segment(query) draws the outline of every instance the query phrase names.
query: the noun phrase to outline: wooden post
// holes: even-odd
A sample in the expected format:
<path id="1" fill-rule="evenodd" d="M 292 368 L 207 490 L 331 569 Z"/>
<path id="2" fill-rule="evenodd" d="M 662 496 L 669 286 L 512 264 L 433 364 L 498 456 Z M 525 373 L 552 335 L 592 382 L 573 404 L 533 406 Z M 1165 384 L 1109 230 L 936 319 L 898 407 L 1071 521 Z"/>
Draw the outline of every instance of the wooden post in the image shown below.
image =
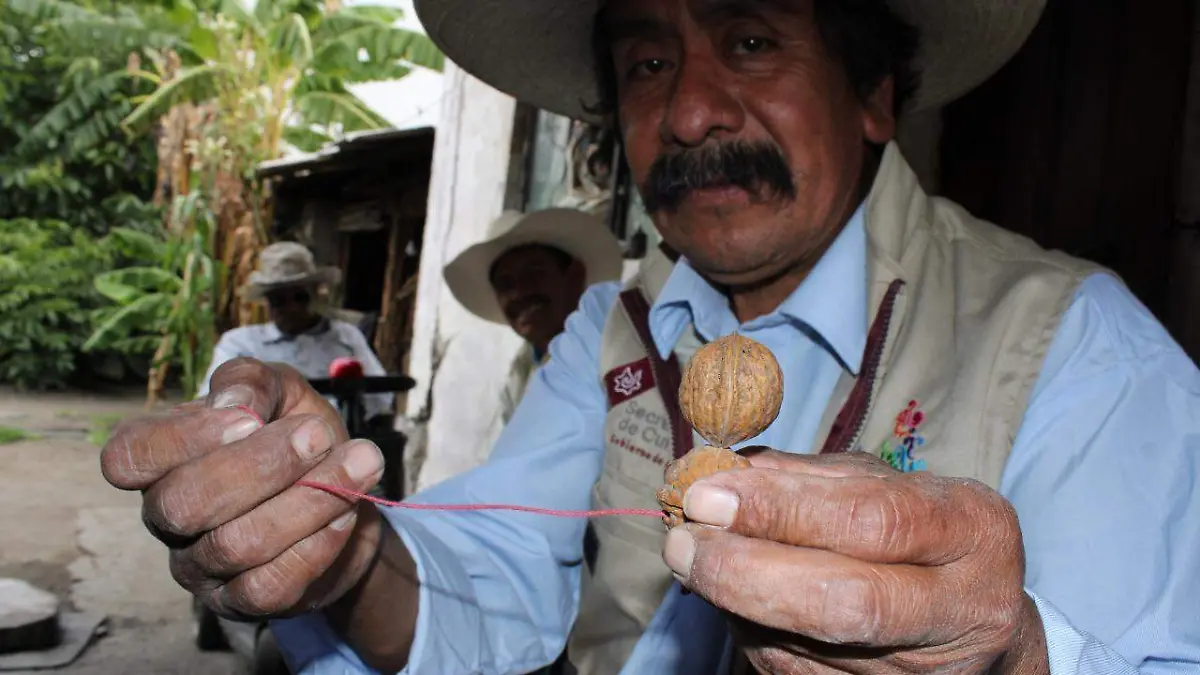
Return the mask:
<path id="1" fill-rule="evenodd" d="M 487 456 L 498 431 L 499 395 L 522 340 L 508 327 L 486 322 L 472 315 L 456 302 L 444 283 L 442 269 L 460 251 L 485 238 L 490 223 L 502 212 L 508 191 L 516 103 L 512 98 L 476 80 L 448 61 L 443 73 L 445 90 L 435 142 L 413 327 L 412 346 L 408 372 L 418 383 L 408 396 L 407 415 L 419 428 L 408 430 L 411 444 L 406 455 L 406 474 L 417 477 L 416 487 L 421 488 L 475 466 Z"/>

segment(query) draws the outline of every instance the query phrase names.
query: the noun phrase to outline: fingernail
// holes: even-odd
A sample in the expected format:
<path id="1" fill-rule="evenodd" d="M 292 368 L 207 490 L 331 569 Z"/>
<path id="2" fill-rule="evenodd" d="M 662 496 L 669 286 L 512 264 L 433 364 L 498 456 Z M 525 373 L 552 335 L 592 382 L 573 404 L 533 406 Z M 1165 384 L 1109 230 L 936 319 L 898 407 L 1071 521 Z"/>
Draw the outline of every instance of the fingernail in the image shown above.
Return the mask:
<path id="1" fill-rule="evenodd" d="M 679 580 L 683 582 L 689 578 L 696 547 L 693 535 L 684 527 L 675 527 L 668 533 L 664 544 L 663 559 Z"/>
<path id="2" fill-rule="evenodd" d="M 739 504 L 737 496 L 731 492 L 715 486 L 701 482 L 691 486 L 684 495 L 683 506 L 685 514 L 690 520 L 719 527 L 729 527 L 733 523 Z"/>
<path id="3" fill-rule="evenodd" d="M 370 441 L 356 441 L 349 447 L 344 463 L 344 468 L 351 481 L 362 482 L 374 477 L 382 471 L 384 466 L 384 459 L 378 447 Z"/>
<path id="4" fill-rule="evenodd" d="M 222 438 L 222 442 L 226 445 L 244 439 L 260 428 L 259 422 L 253 418 L 243 418 L 230 425 L 224 432 Z"/>
<path id="5" fill-rule="evenodd" d="M 356 519 L 356 510 L 352 510 L 330 523 L 331 528 L 337 531 L 343 531 L 350 527 Z"/>
<path id="6" fill-rule="evenodd" d="M 234 385 L 216 395 L 213 400 L 212 407 L 217 409 L 241 406 L 245 406 L 249 407 L 253 401 L 253 391 L 242 385 Z"/>
<path id="7" fill-rule="evenodd" d="M 332 440 L 332 435 L 324 422 L 319 420 L 311 420 L 303 424 L 293 432 L 290 440 L 293 447 L 302 460 L 309 461 L 325 453 L 330 447 Z"/>

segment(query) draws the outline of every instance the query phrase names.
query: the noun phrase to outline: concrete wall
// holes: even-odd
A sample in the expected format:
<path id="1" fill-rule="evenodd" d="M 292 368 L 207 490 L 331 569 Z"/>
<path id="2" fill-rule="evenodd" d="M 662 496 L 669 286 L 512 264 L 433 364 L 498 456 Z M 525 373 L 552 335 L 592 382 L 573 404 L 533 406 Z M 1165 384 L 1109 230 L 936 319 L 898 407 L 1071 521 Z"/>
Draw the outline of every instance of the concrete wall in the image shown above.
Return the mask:
<path id="1" fill-rule="evenodd" d="M 419 489 L 462 471 L 485 458 L 499 428 L 496 422 L 499 395 L 511 361 L 522 342 L 509 328 L 479 320 L 457 303 L 444 283 L 441 269 L 461 251 L 485 237 L 489 223 L 502 212 L 509 166 L 515 101 L 448 64 L 443 75 L 445 88 L 435 145 L 414 326 L 413 347 L 409 371 L 419 384 L 409 396 L 407 414 L 422 426 L 408 429 L 411 437 L 406 470 L 410 487 Z"/>

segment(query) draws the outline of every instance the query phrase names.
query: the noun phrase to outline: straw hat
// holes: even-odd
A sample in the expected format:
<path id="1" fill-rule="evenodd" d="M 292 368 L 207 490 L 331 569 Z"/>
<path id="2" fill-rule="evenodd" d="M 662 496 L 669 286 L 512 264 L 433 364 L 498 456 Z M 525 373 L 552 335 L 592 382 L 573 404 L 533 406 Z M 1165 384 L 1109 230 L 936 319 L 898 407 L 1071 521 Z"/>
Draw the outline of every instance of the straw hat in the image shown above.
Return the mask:
<path id="1" fill-rule="evenodd" d="M 599 99 L 592 52 L 592 25 L 605 0 L 415 0 L 415 8 L 424 29 L 449 59 L 480 80 L 524 102 L 577 120 L 600 121 L 583 109 Z M 909 110 L 913 111 L 937 107 L 961 96 L 993 75 L 1024 43 L 1040 16 L 1047 0 L 888 0 L 894 11 L 921 31 L 921 47 L 914 64 L 922 79 Z"/>
<path id="2" fill-rule="evenodd" d="M 245 289 L 246 297 L 254 300 L 261 299 L 272 290 L 281 288 L 301 286 L 315 286 L 328 283 L 336 283 L 340 278 L 340 270 L 330 267 L 317 268 L 313 255 L 304 245 L 293 242 L 277 242 L 266 247 L 259 253 L 258 268 L 249 275 Z"/>
<path id="3" fill-rule="evenodd" d="M 489 277 L 493 264 L 507 251 L 527 244 L 541 244 L 559 249 L 580 261 L 586 268 L 586 285 L 620 279 L 624 257 L 618 240 L 598 218 L 574 209 L 552 208 L 526 214 L 514 211 L 506 211 L 490 225 L 488 239 L 465 250 L 443 269 L 446 283 L 459 303 L 474 314 L 486 320 L 507 325 L 507 320 L 498 302 Z"/>

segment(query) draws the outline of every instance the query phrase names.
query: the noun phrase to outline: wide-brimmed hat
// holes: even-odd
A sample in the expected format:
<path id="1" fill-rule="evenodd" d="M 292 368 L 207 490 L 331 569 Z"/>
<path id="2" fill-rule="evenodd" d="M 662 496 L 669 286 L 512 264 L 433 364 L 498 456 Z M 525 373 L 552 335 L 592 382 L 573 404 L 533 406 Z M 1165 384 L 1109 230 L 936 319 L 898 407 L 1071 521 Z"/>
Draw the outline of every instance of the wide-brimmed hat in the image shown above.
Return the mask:
<path id="1" fill-rule="evenodd" d="M 495 261 L 508 251 L 524 245 L 539 244 L 556 248 L 579 260 L 586 268 L 586 285 L 619 279 L 622 273 L 623 257 L 620 243 L 599 218 L 574 209 L 564 208 L 552 208 L 528 213 L 507 211 L 490 224 L 488 239 L 466 249 L 443 269 L 446 283 L 459 303 L 475 315 L 492 322 L 507 324 L 507 320 L 498 302 L 490 280 L 490 272 Z"/>
<path id="2" fill-rule="evenodd" d="M 259 253 L 258 268 L 249 275 L 244 292 L 248 299 L 257 300 L 262 298 L 271 291 L 282 288 L 302 286 L 313 286 L 336 283 L 340 278 L 340 271 L 332 267 L 318 267 L 311 252 L 301 244 L 293 242 L 279 242 L 267 246 Z"/>
<path id="3" fill-rule="evenodd" d="M 483 82 L 528 104 L 576 119 L 598 123 L 599 119 L 584 109 L 600 100 L 592 46 L 592 28 L 594 19 L 607 0 L 415 0 L 415 8 L 423 28 L 450 60 Z M 1016 53 L 1036 25 L 1047 0 L 887 0 L 895 12 L 920 30 L 921 45 L 913 65 L 920 74 L 920 85 L 910 105 L 910 112 L 937 107 L 961 96 L 986 80 Z"/>

